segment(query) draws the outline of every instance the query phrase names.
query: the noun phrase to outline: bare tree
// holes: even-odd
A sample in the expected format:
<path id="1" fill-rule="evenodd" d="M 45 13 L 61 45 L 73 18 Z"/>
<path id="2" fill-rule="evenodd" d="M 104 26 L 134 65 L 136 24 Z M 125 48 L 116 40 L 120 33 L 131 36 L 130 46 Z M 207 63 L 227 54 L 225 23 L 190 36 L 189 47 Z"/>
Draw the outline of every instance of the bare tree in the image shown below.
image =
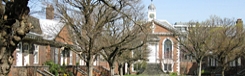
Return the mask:
<path id="1" fill-rule="evenodd" d="M 210 55 L 216 60 L 217 60 L 220 66 L 222 66 L 222 75 L 224 76 L 224 72 L 227 68 L 229 63 L 235 60 L 241 56 L 241 51 L 244 50 L 244 31 L 242 25 L 243 24 L 237 24 L 235 27 L 235 22 L 233 19 L 225 18 L 223 19 L 217 16 L 211 16 L 210 19 L 208 19 L 200 24 L 196 24 L 193 26 L 187 27 L 189 28 L 187 36 L 187 39 L 179 39 L 180 41 L 181 46 L 183 46 L 186 51 L 195 59 L 199 66 L 199 76 L 201 75 L 201 68 L 202 60 L 205 56 Z"/>
<path id="2" fill-rule="evenodd" d="M 113 28 L 108 28 L 108 30 L 110 29 L 114 29 L 110 31 L 112 32 L 105 33 L 104 32 L 103 37 L 101 41 L 103 41 L 104 42 L 100 45 L 112 45 L 114 46 L 106 47 L 100 53 L 109 64 L 111 73 L 111 75 L 114 75 L 114 63 L 118 56 L 119 55 L 120 55 L 127 50 L 133 50 L 139 48 L 140 48 L 145 44 L 146 40 L 146 38 L 147 34 L 144 34 L 144 30 L 141 30 L 138 25 L 134 25 L 134 27 L 132 28 L 129 27 L 133 25 L 126 26 L 124 26 L 128 24 L 128 23 L 129 22 L 124 22 L 127 23 L 127 24 L 119 25 L 122 26 L 121 30 Z M 116 25 L 111 26 L 112 27 Z M 123 43 L 122 41 L 123 39 Z M 122 43 L 119 43 L 120 42 Z M 115 45 L 116 44 L 118 45 Z"/>
<path id="3" fill-rule="evenodd" d="M 207 25 L 202 25 L 197 22 L 189 22 L 188 31 L 187 29 L 187 34 L 182 34 L 179 39 L 176 40 L 178 40 L 181 47 L 186 51 L 183 51 L 193 57 L 193 59 L 195 59 L 198 64 L 198 76 L 201 76 L 201 71 L 203 58 L 207 55 L 209 54 L 208 49 L 206 45 L 210 40 L 208 39 L 210 36 L 210 27 L 206 26 Z"/>
<path id="4" fill-rule="evenodd" d="M 0 76 L 6 76 L 9 72 L 12 64 L 14 60 L 12 55 L 16 48 L 18 43 L 20 42 L 25 35 L 25 34 L 29 32 L 32 27 L 33 26 L 29 23 L 27 21 L 28 14 L 30 10 L 28 6 L 27 5 L 29 0 L 2 0 L 0 6 L 0 19 L 1 17 L 0 24 L 1 22 L 0 29 L 0 67 L 1 67 L 0 72 Z M 17 22 L 19 24 L 14 24 Z"/>
<path id="5" fill-rule="evenodd" d="M 219 17 L 213 17 L 205 23 L 207 24 L 205 25 L 209 25 L 213 24 L 217 26 L 219 26 L 214 28 L 210 31 L 212 33 L 210 39 L 209 37 L 211 43 L 207 45 L 212 54 L 213 58 L 218 61 L 220 67 L 221 65 L 222 69 L 222 76 L 226 75 L 224 74 L 225 70 L 227 70 L 230 62 L 235 61 L 241 56 L 242 52 L 245 48 L 244 41 L 245 43 L 245 33 L 243 29 L 242 24 L 240 24 L 238 23 L 235 27 L 235 21 L 232 19 L 227 18 L 223 18 L 223 19 Z"/>
<path id="6" fill-rule="evenodd" d="M 149 60 L 147 59 L 148 57 L 148 53 L 149 55 L 150 50 L 147 49 L 147 45 L 145 43 L 144 45 L 136 49 L 132 50 L 124 50 L 126 51 L 121 53 L 123 54 L 117 56 L 117 62 L 119 66 L 119 70 L 118 70 L 121 76 L 123 73 L 123 71 L 122 70 L 125 63 L 127 63 L 127 66 L 124 66 L 128 68 L 127 70 L 129 74 L 132 74 L 132 69 L 131 71 L 132 65 L 136 62 L 141 61 L 141 62 Z M 138 67 L 137 69 L 139 70 Z"/>
<path id="7" fill-rule="evenodd" d="M 124 22 L 121 20 L 126 19 L 134 23 L 136 23 L 136 19 L 132 17 L 135 14 L 139 13 L 139 12 L 135 10 L 135 5 L 139 4 L 140 0 L 133 1 L 117 0 L 108 1 L 102 0 L 62 0 L 57 3 L 56 2 L 56 7 L 59 12 L 59 14 L 65 24 L 70 26 L 73 30 L 73 34 L 74 33 L 72 37 L 74 42 L 81 50 L 74 50 L 77 54 L 85 60 L 87 68 L 88 76 L 92 76 L 93 64 L 96 55 L 99 55 L 100 51 L 104 51 L 102 50 L 105 49 L 113 47 L 120 45 L 129 39 L 127 35 L 123 38 L 121 39 L 117 42 L 113 44 L 107 45 L 109 44 L 101 45 L 104 43 L 103 40 L 103 35 L 104 35 L 106 31 L 105 32 L 106 25 L 109 25 L 111 21 L 112 22 Z M 120 31 L 122 27 L 126 27 L 124 26 L 112 26 L 117 27 Z M 129 13 L 127 12 L 132 12 L 134 11 L 135 13 Z"/>

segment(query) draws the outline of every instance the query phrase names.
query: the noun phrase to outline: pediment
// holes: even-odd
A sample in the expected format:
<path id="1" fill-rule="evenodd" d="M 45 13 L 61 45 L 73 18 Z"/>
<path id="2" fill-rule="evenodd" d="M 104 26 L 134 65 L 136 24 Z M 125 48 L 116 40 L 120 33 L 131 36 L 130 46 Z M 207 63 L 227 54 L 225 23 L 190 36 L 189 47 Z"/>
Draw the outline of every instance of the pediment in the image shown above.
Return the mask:
<path id="1" fill-rule="evenodd" d="M 156 20 L 153 20 L 154 26 L 154 33 L 152 34 L 157 33 L 161 33 L 164 34 L 162 33 L 167 34 L 178 32 L 177 31 L 174 27 L 174 26 L 170 24 L 170 23 L 165 20 L 160 21 Z"/>

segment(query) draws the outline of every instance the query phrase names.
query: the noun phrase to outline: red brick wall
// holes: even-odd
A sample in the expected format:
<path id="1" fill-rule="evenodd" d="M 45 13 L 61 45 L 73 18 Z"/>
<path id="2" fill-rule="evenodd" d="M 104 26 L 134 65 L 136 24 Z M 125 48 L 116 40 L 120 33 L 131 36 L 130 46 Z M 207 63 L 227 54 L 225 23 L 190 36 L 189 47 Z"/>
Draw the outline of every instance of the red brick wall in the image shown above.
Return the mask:
<path id="1" fill-rule="evenodd" d="M 74 44 L 72 42 L 72 38 L 71 37 L 68 29 L 69 27 L 68 26 L 64 26 L 59 33 L 55 40 L 55 41 L 62 42 L 69 44 Z"/>
<path id="2" fill-rule="evenodd" d="M 174 62 L 173 68 L 173 72 L 177 72 L 178 68 L 176 67 L 178 67 L 178 63 L 176 63 L 176 62 L 178 58 L 177 54 L 178 55 L 177 45 L 177 41 L 175 36 L 169 35 L 165 35 L 167 36 L 157 36 L 160 38 L 159 45 L 159 49 L 158 54 L 159 52 L 159 57 L 162 61 L 163 53 L 163 49 L 164 43 L 163 45 L 164 41 L 164 40 L 169 39 L 172 41 L 173 45 L 173 59 L 175 63 Z M 167 29 L 161 26 L 162 25 L 155 24 L 154 34 L 155 33 L 170 33 L 172 32 Z"/>
<path id="3" fill-rule="evenodd" d="M 39 65 L 41 65 L 46 62 L 47 58 L 46 57 L 46 46 L 44 46 L 40 45 L 39 48 Z"/>
<path id="4" fill-rule="evenodd" d="M 170 33 L 172 32 L 167 29 L 161 26 L 162 25 L 155 24 L 154 34 L 155 33 L 163 32 L 166 33 Z"/>

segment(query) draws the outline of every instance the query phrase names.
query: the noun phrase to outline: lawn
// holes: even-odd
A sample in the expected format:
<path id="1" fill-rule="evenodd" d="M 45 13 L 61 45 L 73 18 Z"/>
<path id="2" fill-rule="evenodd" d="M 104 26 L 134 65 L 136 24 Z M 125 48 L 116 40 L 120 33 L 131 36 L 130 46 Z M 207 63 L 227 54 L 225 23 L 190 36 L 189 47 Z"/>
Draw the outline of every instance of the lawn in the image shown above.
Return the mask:
<path id="1" fill-rule="evenodd" d="M 139 74 L 141 75 L 123 75 L 126 76 L 148 76 L 150 75 L 145 75 Z M 163 76 L 161 75 L 152 75 L 155 76 Z"/>

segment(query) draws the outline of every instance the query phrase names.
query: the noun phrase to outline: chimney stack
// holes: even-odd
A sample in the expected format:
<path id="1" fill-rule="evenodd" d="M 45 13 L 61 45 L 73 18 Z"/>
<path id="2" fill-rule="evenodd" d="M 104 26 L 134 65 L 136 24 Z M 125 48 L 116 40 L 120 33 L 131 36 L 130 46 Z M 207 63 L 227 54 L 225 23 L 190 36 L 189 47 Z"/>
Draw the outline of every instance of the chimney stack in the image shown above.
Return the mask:
<path id="1" fill-rule="evenodd" d="M 243 23 L 242 19 L 238 18 L 240 19 L 237 19 L 236 24 L 243 24 Z"/>
<path id="2" fill-rule="evenodd" d="M 242 32 L 244 25 L 243 27 L 243 23 L 242 19 L 238 18 L 240 19 L 237 19 L 236 24 L 237 29 L 241 30 Z"/>
<path id="3" fill-rule="evenodd" d="M 48 6 L 47 4 L 46 11 L 46 19 L 54 19 L 54 10 L 53 6 L 49 4 Z"/>

